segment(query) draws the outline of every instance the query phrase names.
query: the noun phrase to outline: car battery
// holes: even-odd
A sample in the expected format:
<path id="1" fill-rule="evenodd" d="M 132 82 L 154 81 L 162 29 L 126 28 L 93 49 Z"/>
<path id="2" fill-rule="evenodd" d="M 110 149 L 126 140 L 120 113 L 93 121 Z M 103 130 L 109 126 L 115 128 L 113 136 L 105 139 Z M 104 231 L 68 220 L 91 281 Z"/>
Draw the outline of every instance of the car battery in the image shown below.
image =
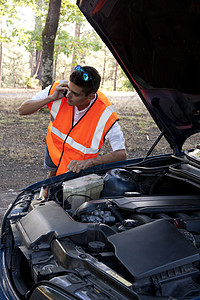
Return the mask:
<path id="1" fill-rule="evenodd" d="M 63 183 L 63 200 L 68 202 L 71 206 L 71 211 L 73 212 L 83 203 L 90 200 L 94 200 L 99 198 L 100 194 L 103 189 L 104 182 L 102 177 L 96 174 L 91 174 L 85 176 L 70 180 Z"/>

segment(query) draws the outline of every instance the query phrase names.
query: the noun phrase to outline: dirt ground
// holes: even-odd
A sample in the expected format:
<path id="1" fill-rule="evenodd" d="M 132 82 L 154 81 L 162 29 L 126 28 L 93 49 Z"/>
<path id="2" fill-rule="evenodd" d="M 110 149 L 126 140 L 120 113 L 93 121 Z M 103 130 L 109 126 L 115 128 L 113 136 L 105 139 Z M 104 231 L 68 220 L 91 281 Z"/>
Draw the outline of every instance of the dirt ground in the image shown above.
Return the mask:
<path id="1" fill-rule="evenodd" d="M 2 194 L 10 191 L 18 193 L 23 188 L 35 182 L 46 179 L 47 173 L 43 166 L 43 160 L 45 145 L 46 130 L 49 122 L 49 115 L 47 109 L 43 109 L 32 115 L 20 117 L 18 114 L 18 107 L 24 101 L 31 98 L 37 91 L 28 89 L 6 89 L 0 88 L 0 127 L 1 131 L 0 140 L 0 190 Z M 135 92 L 129 92 L 125 93 L 119 92 L 105 92 L 113 104 L 120 118 L 120 124 L 125 136 L 128 158 L 144 156 L 156 139 L 160 132 L 143 104 Z M 172 152 L 167 143 L 163 138 L 156 147 L 153 154 Z M 105 153 L 110 151 L 109 145 L 105 145 L 100 153 Z M 195 137 L 187 146 L 193 145 L 196 142 Z"/>

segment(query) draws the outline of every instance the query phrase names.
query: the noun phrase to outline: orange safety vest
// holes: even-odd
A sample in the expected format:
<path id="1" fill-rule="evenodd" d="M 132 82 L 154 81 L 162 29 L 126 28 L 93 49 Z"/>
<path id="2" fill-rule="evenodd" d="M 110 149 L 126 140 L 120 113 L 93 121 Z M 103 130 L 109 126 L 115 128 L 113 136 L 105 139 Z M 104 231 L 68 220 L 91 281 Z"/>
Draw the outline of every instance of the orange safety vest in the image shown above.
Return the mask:
<path id="1" fill-rule="evenodd" d="M 46 142 L 51 159 L 58 167 L 56 175 L 62 174 L 69 170 L 67 168 L 71 160 L 84 160 L 97 157 L 101 148 L 103 145 L 105 136 L 114 123 L 119 119 L 110 102 L 104 94 L 99 91 L 98 90 L 96 99 L 81 119 L 73 126 L 74 107 L 68 105 L 65 97 L 59 100 L 49 103 L 48 106 L 51 117 L 51 121 L 48 127 L 47 132 Z M 50 90 L 49 94 L 52 95 L 56 87 L 59 83 L 59 81 L 55 81 Z"/>

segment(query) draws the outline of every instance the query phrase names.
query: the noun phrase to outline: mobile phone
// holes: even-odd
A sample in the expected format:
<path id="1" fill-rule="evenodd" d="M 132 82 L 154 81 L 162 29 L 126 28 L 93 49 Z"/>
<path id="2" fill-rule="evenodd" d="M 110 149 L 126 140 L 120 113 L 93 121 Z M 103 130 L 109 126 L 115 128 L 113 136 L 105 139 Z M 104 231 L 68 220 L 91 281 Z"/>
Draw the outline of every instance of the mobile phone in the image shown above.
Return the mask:
<path id="1" fill-rule="evenodd" d="M 68 90 L 69 89 L 64 90 L 63 94 L 65 98 L 66 97 Z"/>

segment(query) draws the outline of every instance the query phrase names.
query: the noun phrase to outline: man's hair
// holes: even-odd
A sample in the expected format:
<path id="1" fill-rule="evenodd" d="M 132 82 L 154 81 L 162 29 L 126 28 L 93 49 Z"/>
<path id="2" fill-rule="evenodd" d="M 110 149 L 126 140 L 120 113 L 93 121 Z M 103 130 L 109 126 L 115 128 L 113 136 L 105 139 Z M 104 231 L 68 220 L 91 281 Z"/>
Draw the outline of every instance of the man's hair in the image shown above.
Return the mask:
<path id="1" fill-rule="evenodd" d="M 71 73 L 70 77 L 70 81 L 82 88 L 86 96 L 87 96 L 91 93 L 96 93 L 99 88 L 101 80 L 101 77 L 96 69 L 90 66 L 85 66 L 81 68 L 90 75 L 91 79 L 90 79 L 87 81 L 84 80 L 83 76 L 83 72 L 79 71 L 80 70 L 75 70 Z"/>

